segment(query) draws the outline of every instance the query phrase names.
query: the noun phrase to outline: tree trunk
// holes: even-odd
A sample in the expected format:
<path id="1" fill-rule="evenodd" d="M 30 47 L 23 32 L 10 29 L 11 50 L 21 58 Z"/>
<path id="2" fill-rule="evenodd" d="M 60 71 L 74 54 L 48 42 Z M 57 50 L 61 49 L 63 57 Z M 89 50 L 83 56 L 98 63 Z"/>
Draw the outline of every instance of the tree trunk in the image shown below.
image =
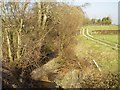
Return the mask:
<path id="1" fill-rule="evenodd" d="M 12 53 L 11 48 L 10 40 L 7 28 L 5 30 L 7 42 L 8 48 L 8 54 L 10 61 L 11 64 L 13 61 Z"/>
<path id="2" fill-rule="evenodd" d="M 42 13 L 41 6 L 41 2 L 38 2 L 38 23 L 39 29 L 41 27 L 41 23 Z"/>
<path id="3" fill-rule="evenodd" d="M 17 60 L 20 61 L 20 57 L 21 47 L 21 34 L 23 22 L 23 19 L 21 19 L 20 26 L 20 28 L 17 33 L 18 41 L 17 39 L 18 43 L 17 54 Z"/>

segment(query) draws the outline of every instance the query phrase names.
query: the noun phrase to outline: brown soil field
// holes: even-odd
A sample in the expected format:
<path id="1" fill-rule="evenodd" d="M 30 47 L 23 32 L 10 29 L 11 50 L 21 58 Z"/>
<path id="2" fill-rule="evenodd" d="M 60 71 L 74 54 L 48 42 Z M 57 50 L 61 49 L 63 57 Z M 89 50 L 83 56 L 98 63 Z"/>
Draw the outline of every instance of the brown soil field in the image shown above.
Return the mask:
<path id="1" fill-rule="evenodd" d="M 120 30 L 96 30 L 92 31 L 92 33 L 101 34 L 120 34 Z"/>

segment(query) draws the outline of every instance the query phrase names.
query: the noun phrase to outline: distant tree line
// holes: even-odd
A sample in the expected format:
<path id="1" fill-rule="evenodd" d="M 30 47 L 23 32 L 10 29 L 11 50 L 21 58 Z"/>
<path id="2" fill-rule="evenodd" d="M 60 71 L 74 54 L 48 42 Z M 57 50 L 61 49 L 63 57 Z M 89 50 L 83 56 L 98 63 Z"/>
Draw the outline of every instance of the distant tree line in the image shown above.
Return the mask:
<path id="1" fill-rule="evenodd" d="M 112 21 L 110 17 L 104 17 L 100 19 L 91 18 L 93 19 L 86 18 L 84 22 L 85 25 L 91 24 L 96 25 L 108 25 L 112 24 Z"/>

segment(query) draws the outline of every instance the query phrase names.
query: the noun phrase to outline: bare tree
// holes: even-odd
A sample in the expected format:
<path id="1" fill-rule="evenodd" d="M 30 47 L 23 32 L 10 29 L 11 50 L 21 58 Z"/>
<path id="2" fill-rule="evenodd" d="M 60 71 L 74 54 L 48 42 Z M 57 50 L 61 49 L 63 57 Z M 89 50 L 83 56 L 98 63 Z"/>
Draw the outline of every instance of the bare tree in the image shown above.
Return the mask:
<path id="1" fill-rule="evenodd" d="M 4 25 L 3 28 L 3 33 L 4 31 L 3 37 L 7 36 L 6 37 L 8 51 L 8 55 L 11 63 L 12 62 L 15 60 L 20 61 L 21 54 L 20 56 L 21 48 L 21 42 L 22 44 L 21 39 L 21 34 L 23 26 L 24 19 L 23 19 L 25 14 L 26 8 L 28 3 L 27 2 L 23 2 L 22 6 L 22 10 L 20 10 L 20 5 L 19 5 L 20 3 L 15 2 L 11 2 L 5 3 L 7 2 L 2 2 L 2 9 L 3 17 L 2 15 L 3 25 Z M 11 30 L 15 28 L 18 30 Z M 14 57 L 16 56 L 17 58 Z"/>

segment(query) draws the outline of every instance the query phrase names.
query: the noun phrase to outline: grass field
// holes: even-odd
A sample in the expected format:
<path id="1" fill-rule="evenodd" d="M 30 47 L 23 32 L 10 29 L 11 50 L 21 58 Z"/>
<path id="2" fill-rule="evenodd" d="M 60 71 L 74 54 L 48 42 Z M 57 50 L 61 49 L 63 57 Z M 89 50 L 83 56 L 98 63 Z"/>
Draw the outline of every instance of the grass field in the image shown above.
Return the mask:
<path id="1" fill-rule="evenodd" d="M 84 57 L 88 59 L 88 62 L 93 63 L 92 60 L 95 60 L 98 64 L 100 67 L 102 71 L 103 72 L 107 72 L 105 73 L 109 72 L 113 72 L 118 70 L 118 51 L 106 46 L 99 44 L 88 39 L 82 36 L 80 36 L 78 37 L 80 41 L 79 46 L 81 47 L 78 52 L 79 52 L 79 56 L 82 57 Z M 95 65 L 92 66 L 95 67 Z"/>
<path id="2" fill-rule="evenodd" d="M 118 36 L 120 35 L 116 34 L 93 34 L 94 37 L 99 39 L 104 40 L 117 44 L 119 43 L 118 40 L 119 37 Z M 118 26 L 115 26 L 111 25 L 109 26 L 89 26 L 85 27 L 88 28 L 90 34 L 92 34 L 92 31 L 97 30 L 118 30 Z"/>
<path id="3" fill-rule="evenodd" d="M 112 72 L 118 71 L 118 50 L 112 49 L 114 48 L 108 47 L 106 46 L 95 42 L 90 40 L 91 39 L 88 39 L 82 35 L 78 36 L 78 39 L 80 42 L 78 46 L 79 46 L 78 53 L 79 55 L 77 56 L 84 57 L 88 60 L 88 62 L 92 63 L 93 67 L 95 67 L 92 60 L 95 60 L 101 69 L 103 73 Z M 113 43 L 118 43 L 118 35 L 112 35 L 106 34 L 108 35 L 94 35 L 95 38 L 103 39 Z M 87 29 L 88 27 L 89 29 L 90 31 L 95 30 L 106 30 L 104 29 L 108 30 L 106 29 L 112 30 L 116 30 L 117 28 L 117 26 L 89 26 L 89 27 L 87 25 Z M 97 68 L 96 69 L 97 71 Z"/>
<path id="4" fill-rule="evenodd" d="M 93 36 L 102 40 L 105 40 L 113 43 L 118 44 L 118 35 L 93 35 Z"/>

